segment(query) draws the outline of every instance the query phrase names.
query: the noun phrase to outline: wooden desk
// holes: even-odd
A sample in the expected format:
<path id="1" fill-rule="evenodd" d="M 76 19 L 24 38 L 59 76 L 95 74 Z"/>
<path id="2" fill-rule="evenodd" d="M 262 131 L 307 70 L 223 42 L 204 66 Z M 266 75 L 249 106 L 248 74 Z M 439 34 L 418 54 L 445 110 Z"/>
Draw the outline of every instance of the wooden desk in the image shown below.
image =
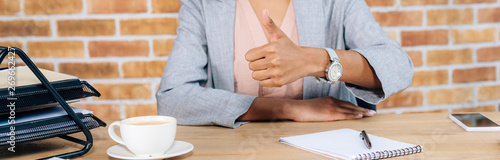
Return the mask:
<path id="1" fill-rule="evenodd" d="M 424 146 L 424 152 L 395 159 L 469 159 L 473 158 L 488 159 L 500 159 L 500 132 L 466 132 L 448 118 L 448 114 L 440 113 L 426 113 L 424 114 L 382 114 L 374 117 L 357 120 L 330 122 L 302 123 L 294 122 L 255 122 L 244 125 L 236 129 L 232 129 L 210 126 L 179 126 L 176 139 L 194 144 L 194 150 L 187 154 L 173 159 L 180 160 L 209 160 L 234 159 L 239 160 L 256 159 L 260 160 L 265 159 L 327 159 L 327 158 L 277 142 L 280 137 L 298 135 L 344 128 L 351 128 L 357 130 L 365 130 L 371 134 L 396 140 Z M 82 145 L 77 145 L 58 138 L 53 138 L 36 142 L 17 144 L 15 154 L 11 153 L 4 147 L 0 147 L 0 159 L 35 159 L 70 151 L 81 149 Z M 90 159 L 94 160 L 107 159 L 115 160 L 106 154 L 106 150 L 117 143 L 110 139 L 107 132 L 107 127 L 91 130 L 94 137 L 94 146 L 91 151 L 79 159 Z M 500 123 L 500 112 L 484 113 L 495 121 Z M 109 125 L 113 120 L 108 120 Z M 82 137 L 82 133 L 76 135 Z"/>

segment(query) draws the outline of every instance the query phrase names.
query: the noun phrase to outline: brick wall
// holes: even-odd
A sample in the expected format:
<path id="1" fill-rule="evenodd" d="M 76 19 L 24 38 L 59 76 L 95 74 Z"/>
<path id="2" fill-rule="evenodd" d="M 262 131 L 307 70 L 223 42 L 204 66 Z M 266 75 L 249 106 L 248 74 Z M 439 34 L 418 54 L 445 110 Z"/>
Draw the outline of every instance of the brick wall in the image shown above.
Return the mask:
<path id="1" fill-rule="evenodd" d="M 176 18 L 180 5 L 178 0 L 0 0 L 0 46 L 15 46 L 24 49 L 39 67 L 75 75 L 90 82 L 103 94 L 101 98 L 89 98 L 72 105 L 93 110 L 100 118 L 122 118 L 156 114 L 156 103 L 154 95 L 158 87 L 161 75 L 171 50 L 178 23 Z M 500 103 L 500 2 L 496 0 L 366 0 L 371 7 L 375 17 L 392 38 L 400 42 L 415 64 L 415 74 L 412 85 L 409 89 L 392 97 L 378 105 L 379 113 L 426 112 L 476 111 L 497 111 Z"/>
<path id="2" fill-rule="evenodd" d="M 387 113 L 393 112 L 397 113 L 408 112 L 448 112 L 471 111 L 498 111 L 500 99 L 500 2 L 496 0 L 366 0 L 375 18 L 394 40 L 398 41 L 411 58 L 415 67 L 415 74 L 410 88 L 390 98 L 378 105 L 380 112 Z"/>

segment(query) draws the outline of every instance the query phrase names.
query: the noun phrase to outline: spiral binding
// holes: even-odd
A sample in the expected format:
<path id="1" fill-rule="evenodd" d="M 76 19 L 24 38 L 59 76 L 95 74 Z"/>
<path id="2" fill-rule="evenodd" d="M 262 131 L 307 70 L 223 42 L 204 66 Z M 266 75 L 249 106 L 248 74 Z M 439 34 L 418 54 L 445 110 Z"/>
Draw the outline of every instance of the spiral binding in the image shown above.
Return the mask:
<path id="1" fill-rule="evenodd" d="M 394 157 L 407 155 L 421 152 L 422 150 L 422 146 L 418 145 L 417 146 L 400 149 L 392 150 L 388 150 L 372 152 L 370 153 L 358 154 L 355 159 L 358 160 L 362 160 L 381 159 Z"/>

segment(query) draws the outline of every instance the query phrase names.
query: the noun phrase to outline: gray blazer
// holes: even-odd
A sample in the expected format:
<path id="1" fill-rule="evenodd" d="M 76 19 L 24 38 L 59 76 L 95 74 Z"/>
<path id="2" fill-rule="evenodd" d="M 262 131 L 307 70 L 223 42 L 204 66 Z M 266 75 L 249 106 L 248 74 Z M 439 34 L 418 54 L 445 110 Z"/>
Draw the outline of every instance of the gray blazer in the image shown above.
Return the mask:
<path id="1" fill-rule="evenodd" d="M 170 55 L 156 96 L 159 115 L 166 115 L 176 117 L 180 125 L 218 125 L 233 128 L 237 127 L 244 123 L 236 121 L 238 117 L 246 112 L 253 101 L 256 97 L 234 93 L 233 51 L 235 0 L 181 0 L 182 6 L 179 12 L 179 26 L 177 30 L 177 37 L 174 41 L 174 46 Z M 305 77 L 303 85 L 303 99 L 309 99 L 330 96 L 357 104 L 355 98 L 359 98 L 373 104 L 377 104 L 388 97 L 409 87 L 413 74 L 413 64 L 405 52 L 400 48 L 399 44 L 389 38 L 372 16 L 367 5 L 364 0 L 293 0 L 300 45 L 319 48 L 328 47 L 340 50 L 354 50 L 363 55 L 374 69 L 382 85 L 382 90 L 371 90 L 343 82 L 339 82 L 332 85 L 325 83 L 318 83 L 314 77 Z"/>

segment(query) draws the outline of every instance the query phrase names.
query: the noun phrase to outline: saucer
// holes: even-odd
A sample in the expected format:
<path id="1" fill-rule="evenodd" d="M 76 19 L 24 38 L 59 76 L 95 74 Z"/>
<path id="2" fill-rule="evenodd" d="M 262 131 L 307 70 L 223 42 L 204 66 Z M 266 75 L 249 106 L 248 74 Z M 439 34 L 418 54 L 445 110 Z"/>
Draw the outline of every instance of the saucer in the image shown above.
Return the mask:
<path id="1" fill-rule="evenodd" d="M 174 141 L 170 149 L 169 149 L 162 155 L 150 157 L 141 157 L 137 156 L 128 150 L 125 145 L 118 144 L 111 147 L 107 150 L 107 154 L 112 157 L 122 159 L 161 159 L 173 157 L 181 155 L 190 152 L 194 147 L 193 145 L 187 142 L 181 141 Z"/>

